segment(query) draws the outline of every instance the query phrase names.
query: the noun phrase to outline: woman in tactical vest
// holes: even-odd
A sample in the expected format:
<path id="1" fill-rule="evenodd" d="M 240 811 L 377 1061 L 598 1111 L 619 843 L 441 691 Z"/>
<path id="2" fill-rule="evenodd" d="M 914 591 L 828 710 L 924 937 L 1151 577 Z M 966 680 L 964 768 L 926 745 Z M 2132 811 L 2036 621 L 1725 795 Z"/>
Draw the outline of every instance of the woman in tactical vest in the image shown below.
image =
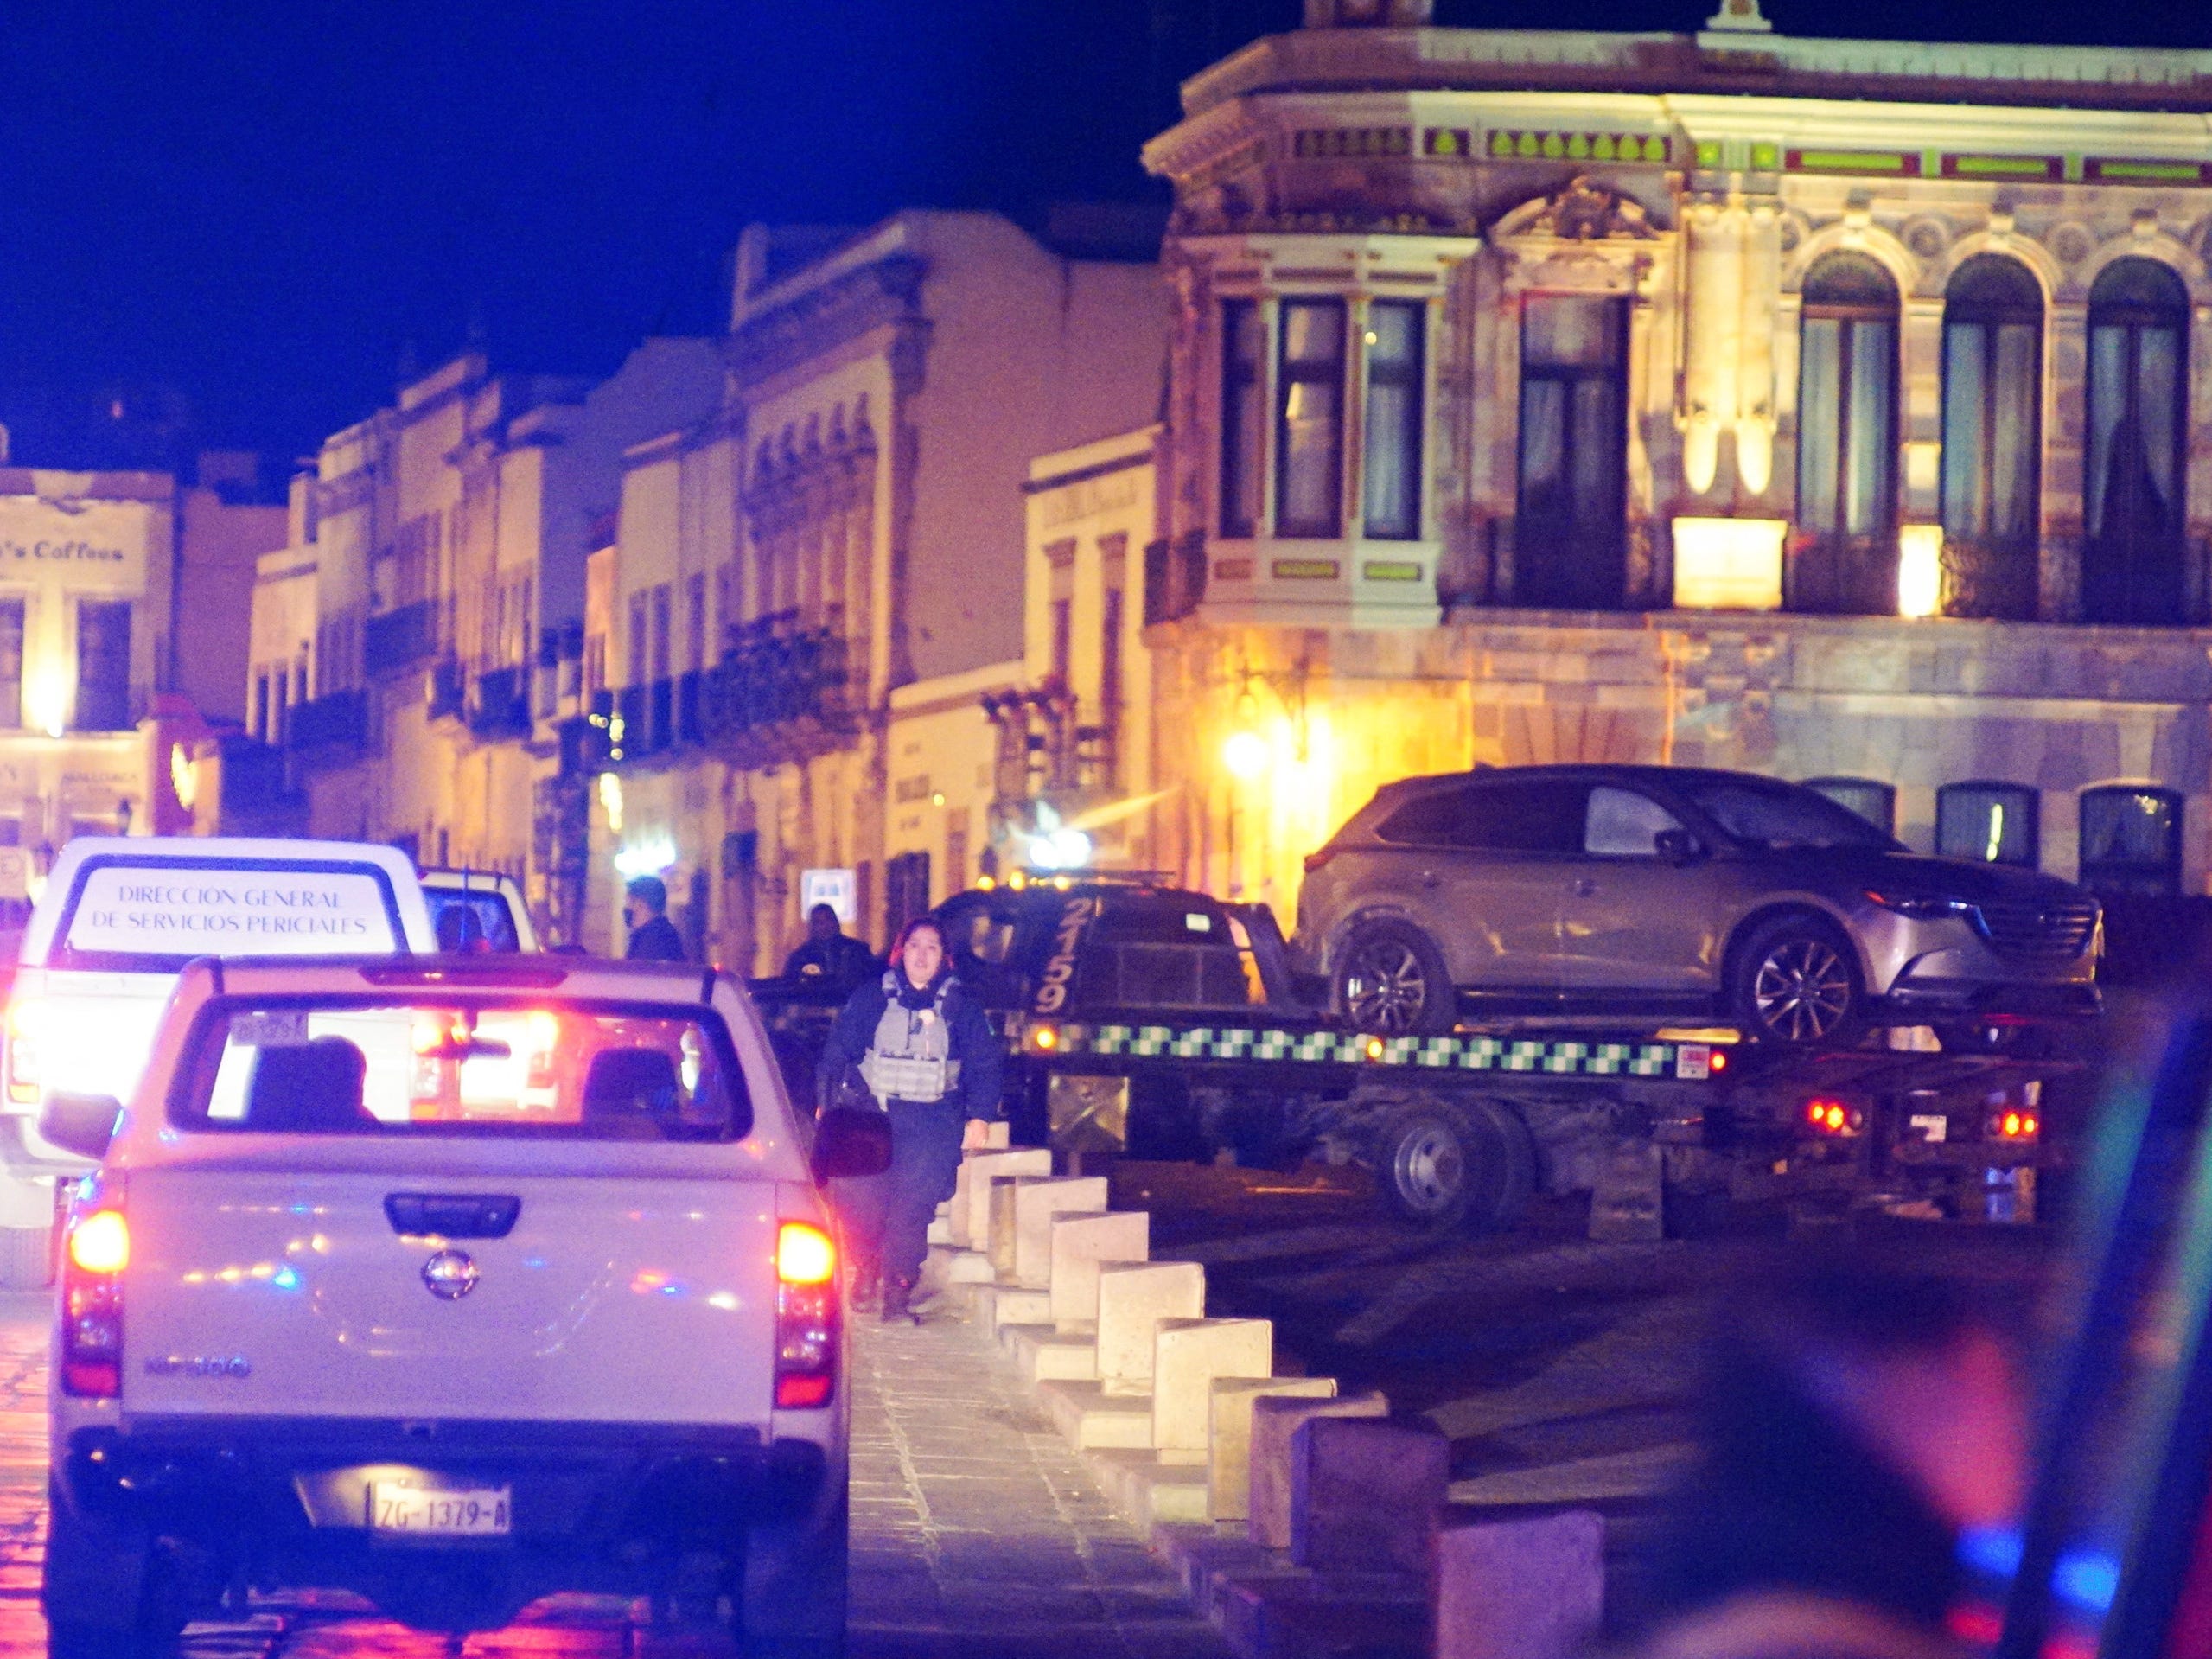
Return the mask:
<path id="1" fill-rule="evenodd" d="M 924 917 L 908 925 L 893 947 L 888 972 L 856 991 L 839 1015 L 824 1050 L 819 1101 L 834 1103 L 855 1071 L 892 1120 L 893 1154 L 889 1168 L 879 1176 L 836 1182 L 833 1195 L 846 1232 L 854 1307 L 873 1306 L 880 1285 L 882 1318 L 888 1322 L 909 1317 L 908 1303 L 926 1254 L 928 1226 L 939 1203 L 952 1194 L 968 1120 L 996 1120 L 1001 1113 L 1003 1056 L 982 1009 L 953 977 L 939 924 Z"/>

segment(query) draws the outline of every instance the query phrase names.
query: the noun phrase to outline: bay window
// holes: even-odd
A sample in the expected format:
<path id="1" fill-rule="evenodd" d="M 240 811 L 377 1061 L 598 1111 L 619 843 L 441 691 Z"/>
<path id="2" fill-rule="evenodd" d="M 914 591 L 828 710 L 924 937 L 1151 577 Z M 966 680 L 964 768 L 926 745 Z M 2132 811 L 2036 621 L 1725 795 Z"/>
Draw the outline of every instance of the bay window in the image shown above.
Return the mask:
<path id="1" fill-rule="evenodd" d="M 1281 303 L 1278 380 L 1276 534 L 1284 538 L 1333 539 L 1342 535 L 1342 470 L 1345 354 L 1346 305 L 1339 299 L 1294 299 Z"/>
<path id="2" fill-rule="evenodd" d="M 1425 307 L 1418 302 L 1377 301 L 1369 307 L 1366 334 L 1367 389 L 1364 455 L 1364 520 L 1367 537 L 1383 539 L 1414 539 L 1419 538 L 1423 475 L 1423 394 Z"/>
<path id="3" fill-rule="evenodd" d="M 1226 301 L 1222 308 L 1222 377 L 1220 533 L 1225 539 L 1248 539 L 1258 533 L 1264 469 L 1263 385 L 1265 327 L 1259 303 L 1247 299 Z"/>

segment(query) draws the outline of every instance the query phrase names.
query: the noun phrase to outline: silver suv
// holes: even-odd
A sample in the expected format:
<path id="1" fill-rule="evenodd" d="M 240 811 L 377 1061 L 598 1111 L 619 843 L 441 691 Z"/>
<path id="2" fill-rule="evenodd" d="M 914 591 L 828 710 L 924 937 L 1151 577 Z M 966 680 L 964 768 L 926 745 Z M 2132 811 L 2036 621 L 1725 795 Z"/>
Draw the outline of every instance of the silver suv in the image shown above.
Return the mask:
<path id="1" fill-rule="evenodd" d="M 2027 869 L 1916 856 L 1850 811 L 1802 786 L 1742 773 L 1660 767 L 1582 765 L 1488 769 L 1388 784 L 1307 863 L 1296 935 L 1303 965 L 1328 980 L 1336 1009 L 1371 1032 L 1448 1031 L 1461 1012 L 1729 1018 L 1759 1037 L 1807 1043 L 1846 1043 L 1869 1024 L 1932 1024 L 1947 1035 L 1982 1031 L 1993 1021 L 2094 1013 L 2101 918 L 2096 901 L 2070 884 Z"/>

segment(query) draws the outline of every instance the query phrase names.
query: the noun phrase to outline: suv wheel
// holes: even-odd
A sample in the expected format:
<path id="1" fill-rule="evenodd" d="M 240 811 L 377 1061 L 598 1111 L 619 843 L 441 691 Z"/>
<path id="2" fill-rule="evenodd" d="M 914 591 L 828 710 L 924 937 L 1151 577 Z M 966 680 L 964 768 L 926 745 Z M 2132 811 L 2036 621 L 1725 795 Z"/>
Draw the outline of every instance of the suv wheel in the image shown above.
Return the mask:
<path id="1" fill-rule="evenodd" d="M 1340 954 L 1335 979 L 1335 1005 L 1360 1032 L 1385 1036 L 1448 1034 L 1453 1028 L 1457 1013 L 1457 996 L 1442 953 L 1424 932 L 1406 923 L 1384 921 L 1361 925 L 1348 938 Z"/>
<path id="2" fill-rule="evenodd" d="M 179 1586 L 169 1561 L 141 1528 L 87 1522 L 49 1484 L 45 1563 L 40 1598 L 48 1627 L 48 1650 L 52 1659 L 146 1659 L 171 1651 L 187 1621 Z"/>
<path id="3" fill-rule="evenodd" d="M 1739 948 L 1731 988 L 1733 1013 L 1753 1037 L 1763 1040 L 1833 1047 L 1851 1046 L 1863 1028 L 1866 1001 L 1852 947 L 1833 926 L 1814 918 L 1794 916 L 1777 917 L 1756 928 Z"/>
<path id="4" fill-rule="evenodd" d="M 1485 1100 L 1450 1102 L 1424 1098 L 1404 1102 L 1384 1119 L 1373 1146 L 1378 1183 L 1389 1206 L 1400 1219 L 1418 1226 L 1439 1229 L 1465 1227 L 1484 1231 L 1508 1228 L 1516 1220 L 1533 1188 L 1535 1160 L 1533 1140 L 1521 1120 L 1507 1107 Z"/>

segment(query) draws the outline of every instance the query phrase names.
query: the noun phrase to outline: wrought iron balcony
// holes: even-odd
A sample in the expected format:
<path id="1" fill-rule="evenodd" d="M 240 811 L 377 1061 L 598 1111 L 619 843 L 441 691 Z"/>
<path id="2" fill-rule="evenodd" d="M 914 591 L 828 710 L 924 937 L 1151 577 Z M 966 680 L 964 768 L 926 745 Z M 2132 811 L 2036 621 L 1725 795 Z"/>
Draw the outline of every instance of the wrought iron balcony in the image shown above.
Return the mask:
<path id="1" fill-rule="evenodd" d="M 366 669 L 372 673 L 396 672 L 410 667 L 433 654 L 438 649 L 438 603 L 427 599 L 367 617 L 364 629 L 363 655 Z"/>
<path id="2" fill-rule="evenodd" d="M 532 720 L 528 700 L 529 676 L 526 668 L 513 666 L 482 673 L 476 678 L 466 718 L 473 736 L 486 741 L 526 738 L 532 734 Z"/>
<path id="3" fill-rule="evenodd" d="M 709 740 L 736 737 L 801 721 L 840 727 L 848 717 L 845 640 L 825 629 L 775 633 L 755 623 L 733 634 L 730 650 L 712 674 L 712 683 L 702 711 Z"/>
<path id="4" fill-rule="evenodd" d="M 355 689 L 329 693 L 292 707 L 286 718 L 285 749 L 293 755 L 338 761 L 358 754 L 365 744 L 367 733 L 367 699 L 365 691 Z"/>
<path id="5" fill-rule="evenodd" d="M 675 682 L 674 742 L 680 746 L 697 746 L 704 741 L 704 731 L 703 718 L 703 684 L 709 677 L 707 672 L 694 670 L 679 676 Z"/>
<path id="6" fill-rule="evenodd" d="M 468 679 L 460 664 L 453 659 L 446 657 L 434 665 L 428 680 L 426 689 L 427 714 L 430 719 L 462 718 L 467 705 Z"/>

